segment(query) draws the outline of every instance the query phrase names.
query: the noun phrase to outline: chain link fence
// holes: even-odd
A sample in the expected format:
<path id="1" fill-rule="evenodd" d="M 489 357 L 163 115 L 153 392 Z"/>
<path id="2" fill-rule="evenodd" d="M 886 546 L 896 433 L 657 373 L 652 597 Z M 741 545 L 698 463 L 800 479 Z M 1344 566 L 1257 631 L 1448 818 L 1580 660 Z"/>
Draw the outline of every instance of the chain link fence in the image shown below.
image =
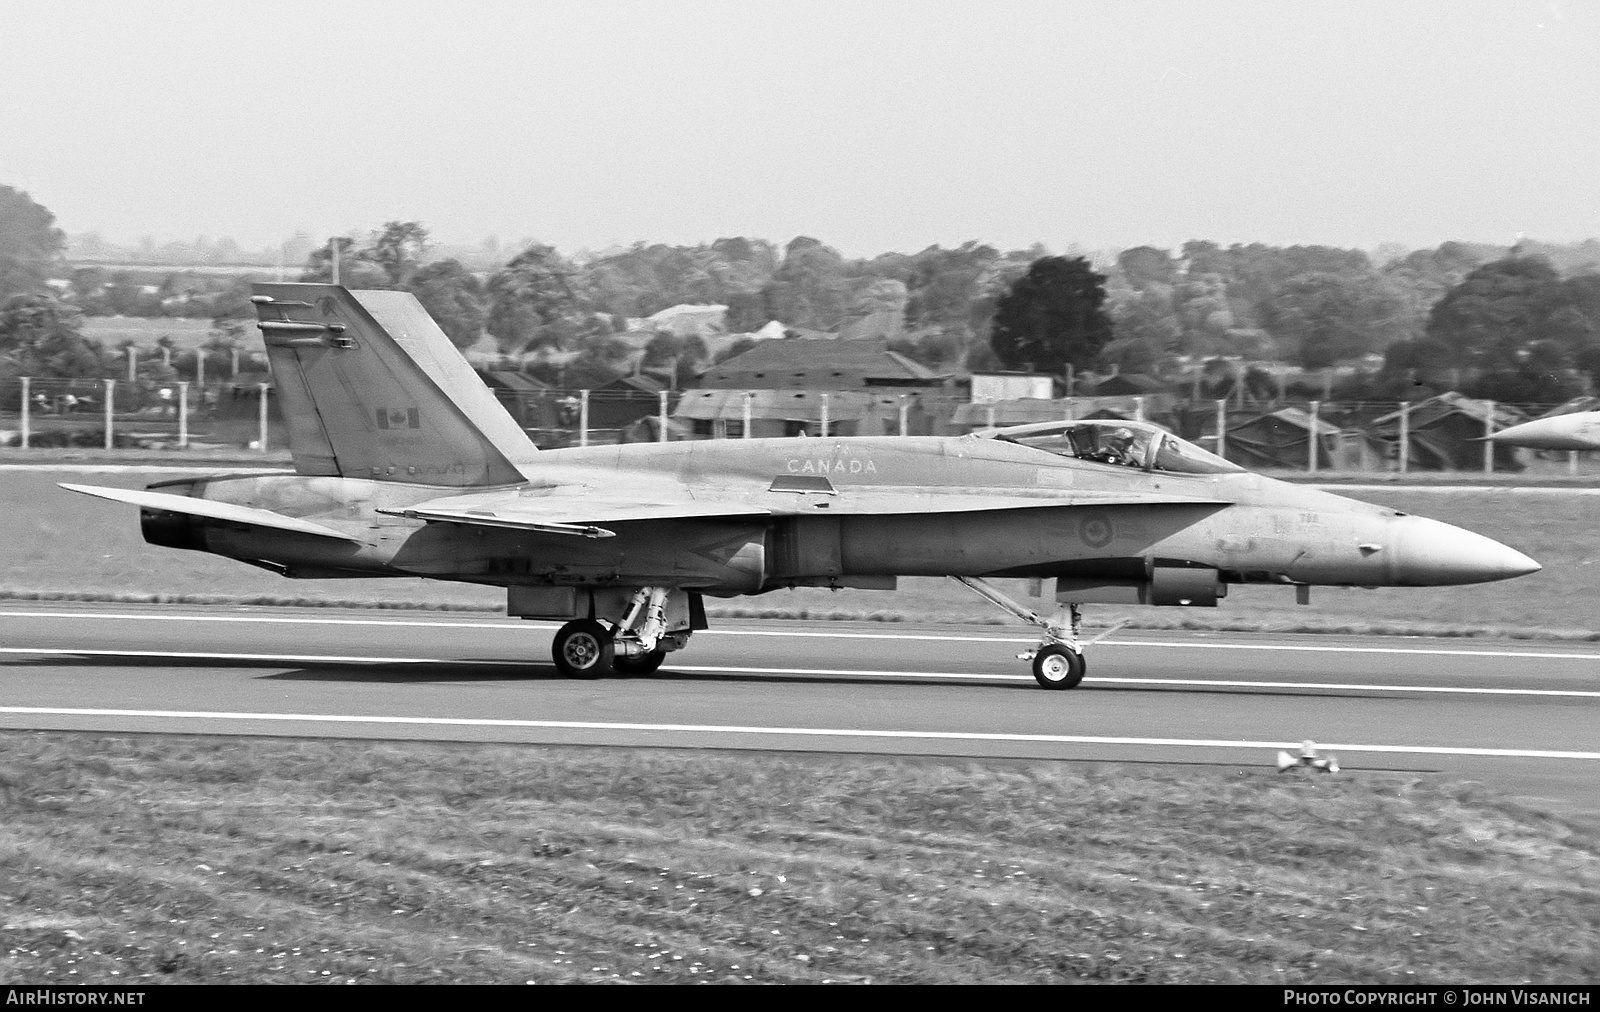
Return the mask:
<path id="1" fill-rule="evenodd" d="M 1447 395 L 1420 402 L 1284 401 L 1241 408 L 1229 401 L 1181 401 L 1147 415 L 1141 402 L 1121 416 L 1151 421 L 1252 470 L 1359 473 L 1430 471 L 1588 473 L 1600 471 L 1590 454 L 1517 450 L 1488 442 L 1482 437 L 1555 408 L 1548 404 L 1498 404 Z M 909 395 L 884 395 L 876 408 L 859 392 L 584 390 L 494 390 L 498 400 L 541 449 L 637 442 L 789 435 L 953 434 L 983 427 L 996 413 L 979 404 L 964 412 L 923 411 L 935 403 Z M 272 386 L 264 373 L 245 373 L 235 378 L 205 383 L 136 379 L 15 378 L 0 380 L 0 445 L 33 448 L 229 448 L 257 451 L 288 448 Z M 1058 401 L 1060 417 L 1080 417 L 1069 401 Z M 711 414 L 697 408 L 696 398 L 718 402 Z M 1084 417 L 1119 417 L 1088 409 Z M 917 414 L 908 415 L 908 400 L 916 404 Z"/>

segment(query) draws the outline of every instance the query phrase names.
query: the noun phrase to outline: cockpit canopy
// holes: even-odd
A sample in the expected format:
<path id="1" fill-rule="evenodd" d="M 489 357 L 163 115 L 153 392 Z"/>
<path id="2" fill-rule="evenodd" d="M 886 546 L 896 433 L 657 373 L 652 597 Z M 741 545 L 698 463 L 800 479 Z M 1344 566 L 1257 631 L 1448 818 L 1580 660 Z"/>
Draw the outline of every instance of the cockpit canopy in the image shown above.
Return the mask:
<path id="1" fill-rule="evenodd" d="M 1245 469 L 1149 423 L 1111 419 L 1047 422 L 977 431 L 974 436 L 997 439 L 1043 450 L 1062 456 L 1149 471 L 1196 474 L 1238 473 Z"/>

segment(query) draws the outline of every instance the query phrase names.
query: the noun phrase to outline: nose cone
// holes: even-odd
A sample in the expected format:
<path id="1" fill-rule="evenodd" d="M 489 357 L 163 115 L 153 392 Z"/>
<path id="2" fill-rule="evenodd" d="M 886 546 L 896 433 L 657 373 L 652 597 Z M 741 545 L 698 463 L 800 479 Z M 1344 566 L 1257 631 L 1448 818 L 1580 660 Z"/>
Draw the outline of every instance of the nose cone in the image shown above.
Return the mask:
<path id="1" fill-rule="evenodd" d="M 1553 450 L 1600 450 L 1600 412 L 1581 412 L 1534 420 L 1506 428 L 1489 436 L 1490 440 L 1498 444 Z"/>
<path id="2" fill-rule="evenodd" d="M 1457 527 L 1421 517 L 1407 516 L 1395 520 L 1395 582 L 1401 585 L 1424 586 L 1469 584 L 1495 581 L 1531 574 L 1543 568 L 1526 555 L 1491 539 Z"/>

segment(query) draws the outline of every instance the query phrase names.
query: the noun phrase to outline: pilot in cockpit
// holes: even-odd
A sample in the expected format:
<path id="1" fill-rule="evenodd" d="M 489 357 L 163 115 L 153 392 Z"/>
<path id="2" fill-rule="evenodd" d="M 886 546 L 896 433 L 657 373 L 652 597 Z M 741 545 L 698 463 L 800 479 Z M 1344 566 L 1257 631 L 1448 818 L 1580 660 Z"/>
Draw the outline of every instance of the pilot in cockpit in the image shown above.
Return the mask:
<path id="1" fill-rule="evenodd" d="M 1100 452 L 1094 455 L 1094 459 L 1106 463 L 1127 466 L 1140 466 L 1142 462 L 1135 435 L 1129 428 L 1120 427 L 1110 431 L 1105 435 Z"/>

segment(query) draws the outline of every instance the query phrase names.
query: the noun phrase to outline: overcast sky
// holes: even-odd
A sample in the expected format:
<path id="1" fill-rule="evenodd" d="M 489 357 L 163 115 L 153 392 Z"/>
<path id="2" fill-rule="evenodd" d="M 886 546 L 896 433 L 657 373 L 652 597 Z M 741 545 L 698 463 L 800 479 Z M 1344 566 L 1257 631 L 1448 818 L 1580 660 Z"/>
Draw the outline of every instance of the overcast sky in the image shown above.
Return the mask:
<path id="1" fill-rule="evenodd" d="M 817 237 L 854 256 L 980 239 L 1006 248 L 1172 246 L 1194 237 L 1226 242 L 1432 245 L 1449 238 L 1508 243 L 1518 234 L 1559 242 L 1600 235 L 1600 6 L 1593 2 L 1252 2 L 745 0 L 741 2 L 315 2 L 91 3 L 15 0 L 5 5 L 0 80 L 0 183 L 26 188 L 70 232 L 97 230 L 113 241 L 231 236 L 252 249 L 304 230 L 318 237 L 398 219 L 419 219 L 446 242 L 536 237 L 572 252 L 643 240 L 688 244 L 724 236 Z"/>

